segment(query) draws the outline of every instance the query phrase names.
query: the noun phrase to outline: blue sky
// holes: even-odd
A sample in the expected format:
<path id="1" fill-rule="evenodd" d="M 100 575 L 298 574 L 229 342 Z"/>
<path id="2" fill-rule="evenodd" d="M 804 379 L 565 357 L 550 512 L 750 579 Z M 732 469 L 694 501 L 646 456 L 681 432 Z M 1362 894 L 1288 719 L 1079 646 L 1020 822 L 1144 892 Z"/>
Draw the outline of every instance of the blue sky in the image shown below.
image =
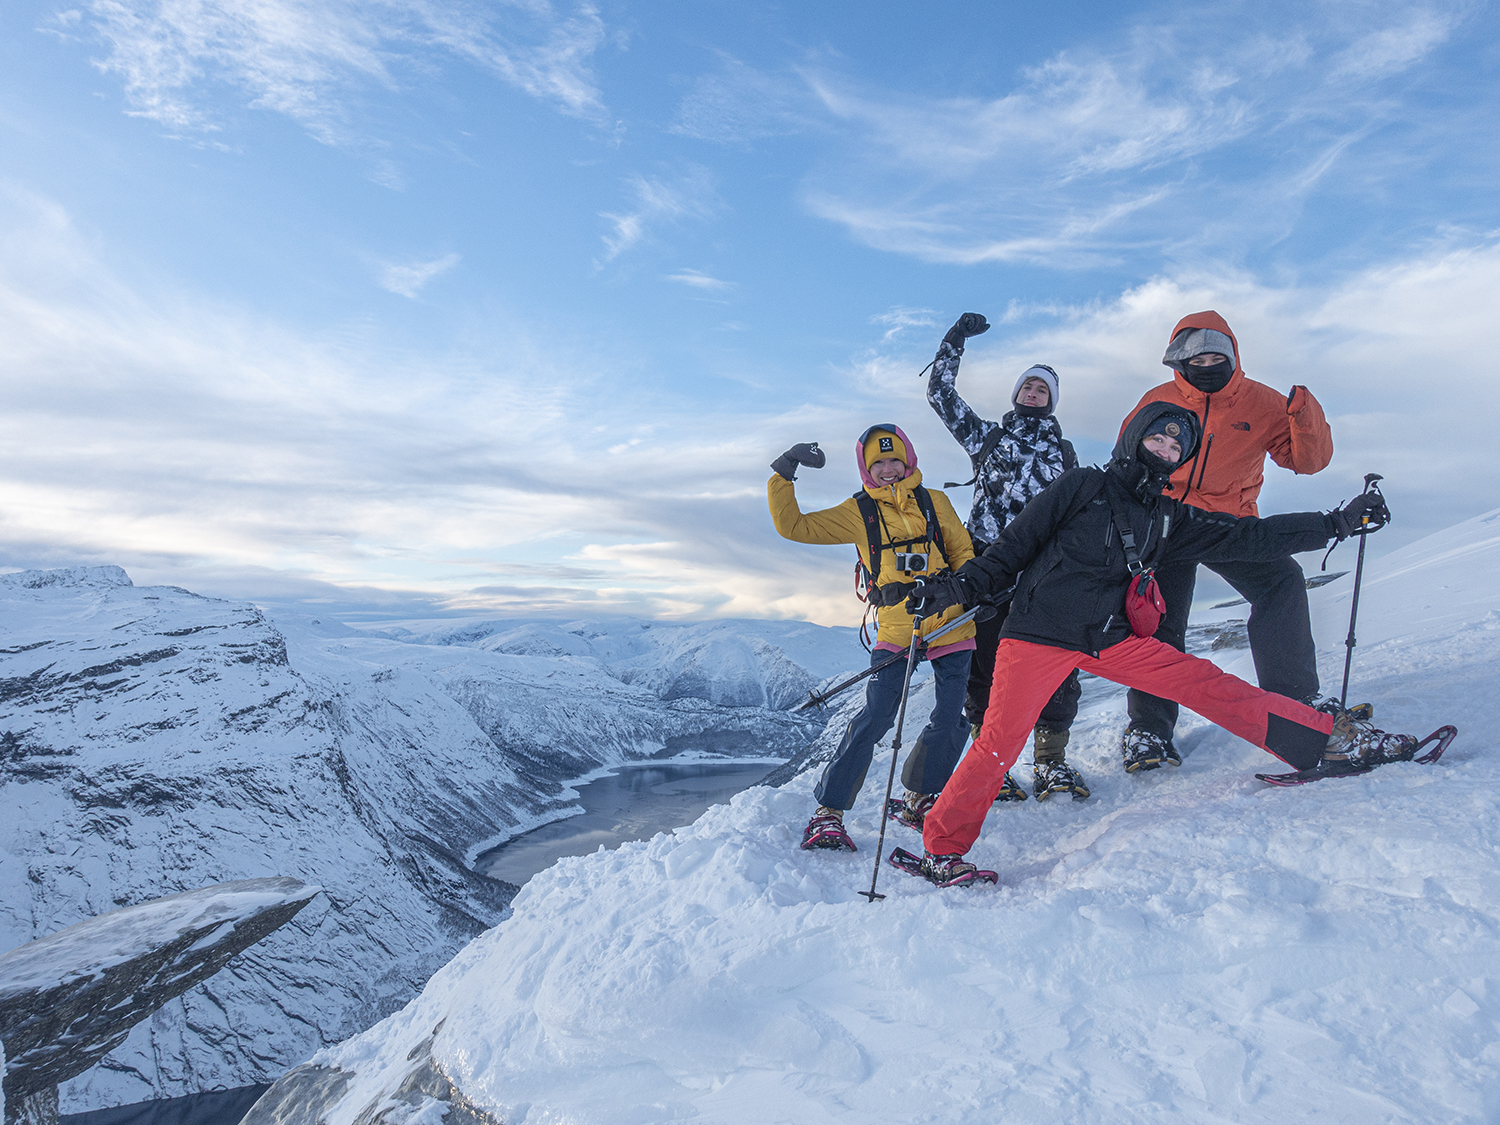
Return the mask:
<path id="1" fill-rule="evenodd" d="M 833 451 L 830 467 L 799 484 L 807 506 L 833 504 L 855 490 L 851 439 L 872 421 L 896 420 L 913 435 L 929 480 L 967 479 L 966 460 L 926 406 L 917 374 L 956 315 L 972 308 L 997 324 L 967 352 L 960 392 L 997 417 L 1021 368 L 1048 361 L 1062 373 L 1061 421 L 1087 461 L 1102 458 L 1126 409 L 1166 375 L 1159 356 L 1181 314 L 1216 307 L 1239 332 L 1248 373 L 1280 389 L 1307 384 L 1334 420 L 1336 460 L 1312 478 L 1269 470 L 1262 511 L 1329 507 L 1356 491 L 1363 472 L 1384 472 L 1397 521 L 1370 544 L 1381 551 L 1500 504 L 1493 466 L 1500 399 L 1491 370 L 1499 264 L 1496 11 L 1486 3 L 833 5 L 456 3 L 433 0 L 102 0 L 72 5 L 17 0 L 0 8 L 0 374 L 4 387 L 0 565 L 118 562 L 143 581 L 367 616 L 513 612 L 772 615 L 855 621 L 849 550 L 785 544 L 765 516 L 766 463 L 793 441 L 819 439 Z"/>

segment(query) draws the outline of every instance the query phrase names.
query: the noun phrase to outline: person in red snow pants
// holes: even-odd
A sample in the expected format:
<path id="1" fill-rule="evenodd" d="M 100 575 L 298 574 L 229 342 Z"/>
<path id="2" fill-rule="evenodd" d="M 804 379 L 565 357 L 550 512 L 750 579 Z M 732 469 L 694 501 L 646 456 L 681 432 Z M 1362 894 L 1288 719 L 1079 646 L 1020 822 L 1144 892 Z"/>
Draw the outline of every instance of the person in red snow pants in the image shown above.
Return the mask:
<path id="1" fill-rule="evenodd" d="M 1218 668 L 1210 661 L 1187 655 L 1152 637 L 1131 637 L 1101 651 L 1097 657 L 1061 648 L 1012 639 L 999 641 L 986 725 L 925 818 L 923 837 L 925 850 L 937 856 L 969 851 L 1008 771 L 1014 765 L 1053 691 L 1074 668 L 1176 701 L 1249 742 L 1275 753 L 1267 744 L 1268 730 L 1279 718 L 1329 735 L 1335 718 L 1282 695 L 1264 691 Z"/>

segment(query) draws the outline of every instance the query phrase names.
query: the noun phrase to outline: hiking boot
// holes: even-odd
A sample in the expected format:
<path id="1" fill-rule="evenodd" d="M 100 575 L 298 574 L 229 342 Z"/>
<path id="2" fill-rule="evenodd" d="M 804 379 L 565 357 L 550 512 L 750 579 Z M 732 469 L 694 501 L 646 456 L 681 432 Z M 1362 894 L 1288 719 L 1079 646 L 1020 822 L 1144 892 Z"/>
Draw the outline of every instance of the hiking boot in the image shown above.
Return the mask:
<path id="1" fill-rule="evenodd" d="M 1061 760 L 1070 739 L 1069 729 L 1054 729 L 1038 724 L 1034 729 L 1034 759 L 1038 762 L 1045 760 Z"/>
<path id="2" fill-rule="evenodd" d="M 1025 791 L 1016 781 L 1011 773 L 1007 772 L 1002 786 L 995 799 L 996 802 L 1018 802 L 1028 800 L 1028 795 Z"/>
<path id="3" fill-rule="evenodd" d="M 1181 759 L 1169 740 L 1137 727 L 1128 727 L 1122 739 L 1122 756 L 1124 769 L 1129 773 L 1156 769 L 1165 761 L 1174 765 L 1181 765 Z"/>
<path id="4" fill-rule="evenodd" d="M 973 881 L 978 871 L 976 865 L 966 862 L 961 854 L 937 855 L 925 851 L 921 863 L 921 874 L 930 881 L 939 886 L 951 886 Z"/>
<path id="5" fill-rule="evenodd" d="M 807 850 L 821 849 L 853 852 L 858 850 L 842 825 L 843 811 L 821 806 L 816 809 L 805 830 L 801 848 Z"/>
<path id="6" fill-rule="evenodd" d="M 1323 696 L 1316 692 L 1298 701 L 1320 712 L 1337 717 L 1346 710 L 1356 719 L 1367 720 L 1373 718 L 1373 703 L 1362 703 L 1346 709 L 1342 706 L 1337 698 Z"/>
<path id="7" fill-rule="evenodd" d="M 891 802 L 890 818 L 920 832 L 924 828 L 925 816 L 937 802 L 937 794 L 922 794 L 907 790 L 903 800 Z"/>
<path id="8" fill-rule="evenodd" d="M 1033 771 L 1034 791 L 1037 800 L 1042 801 L 1055 792 L 1067 792 L 1072 794 L 1074 800 L 1084 800 L 1090 796 L 1090 790 L 1078 772 L 1063 759 L 1042 759 L 1035 762 Z"/>
<path id="9" fill-rule="evenodd" d="M 1406 735 L 1387 733 L 1372 726 L 1369 720 L 1372 710 L 1367 704 L 1337 714 L 1318 769 L 1331 773 L 1359 772 L 1392 762 L 1410 760 L 1417 749 L 1419 739 Z"/>

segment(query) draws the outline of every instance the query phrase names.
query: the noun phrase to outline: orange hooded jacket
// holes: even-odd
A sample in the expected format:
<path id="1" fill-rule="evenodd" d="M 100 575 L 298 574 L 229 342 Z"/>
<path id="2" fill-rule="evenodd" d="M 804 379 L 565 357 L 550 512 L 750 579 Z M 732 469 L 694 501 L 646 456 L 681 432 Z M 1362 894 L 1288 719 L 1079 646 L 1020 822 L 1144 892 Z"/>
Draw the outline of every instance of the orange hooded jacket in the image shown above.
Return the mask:
<path id="1" fill-rule="evenodd" d="M 1238 341 L 1222 317 L 1212 310 L 1185 316 L 1174 329 L 1168 343 L 1186 328 L 1214 329 L 1226 335 L 1234 343 L 1236 366 L 1225 388 L 1210 395 L 1192 386 L 1179 372 L 1172 381 L 1149 390 L 1126 418 L 1120 432 L 1146 403 L 1163 400 L 1195 412 L 1204 428 L 1198 454 L 1172 476 L 1168 494 L 1199 508 L 1238 517 L 1259 515 L 1256 502 L 1262 483 L 1265 456 L 1298 474 L 1314 474 L 1329 465 L 1333 451 L 1332 435 L 1320 405 L 1305 386 L 1294 386 L 1289 397 L 1245 376 Z"/>

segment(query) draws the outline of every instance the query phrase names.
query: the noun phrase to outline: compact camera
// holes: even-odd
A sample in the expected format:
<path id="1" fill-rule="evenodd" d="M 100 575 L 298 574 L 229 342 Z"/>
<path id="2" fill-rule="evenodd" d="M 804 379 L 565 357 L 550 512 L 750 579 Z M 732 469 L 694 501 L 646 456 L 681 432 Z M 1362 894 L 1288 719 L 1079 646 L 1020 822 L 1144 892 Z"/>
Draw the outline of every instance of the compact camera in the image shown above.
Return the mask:
<path id="1" fill-rule="evenodd" d="M 925 552 L 895 552 L 894 556 L 898 570 L 905 574 L 926 572 L 928 566 L 929 554 Z"/>

